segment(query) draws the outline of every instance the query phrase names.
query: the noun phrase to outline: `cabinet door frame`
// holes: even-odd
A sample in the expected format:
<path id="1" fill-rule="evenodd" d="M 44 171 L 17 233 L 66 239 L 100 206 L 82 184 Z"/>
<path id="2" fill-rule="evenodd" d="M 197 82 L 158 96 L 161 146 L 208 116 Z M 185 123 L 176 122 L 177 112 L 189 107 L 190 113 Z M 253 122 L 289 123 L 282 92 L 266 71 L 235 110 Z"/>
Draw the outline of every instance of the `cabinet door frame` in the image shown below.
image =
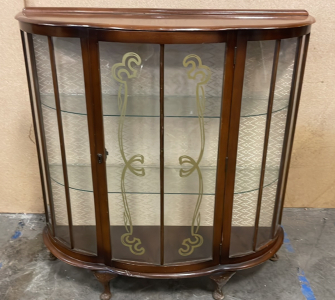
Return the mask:
<path id="1" fill-rule="evenodd" d="M 225 189 L 225 169 L 229 126 L 232 80 L 234 65 L 234 50 L 236 39 L 236 31 L 212 32 L 151 32 L 133 31 L 103 30 L 89 29 L 89 39 L 87 40 L 90 59 L 90 66 L 92 93 L 92 100 L 94 103 L 95 125 L 95 130 L 100 130 L 95 137 L 96 149 L 96 155 L 105 149 L 103 122 L 102 103 L 99 54 L 99 42 L 146 43 L 158 44 L 161 45 L 161 61 L 160 68 L 164 68 L 162 53 L 165 44 L 199 44 L 199 40 L 205 43 L 225 43 L 225 64 L 223 78 L 223 84 L 224 94 L 222 94 L 221 107 L 221 116 L 220 120 L 217 169 L 215 205 L 214 211 L 213 256 L 211 260 L 198 262 L 177 263 L 174 265 L 153 265 L 136 262 L 112 260 L 112 249 L 110 241 L 108 198 L 106 170 L 105 158 L 101 163 L 96 166 L 98 175 L 99 187 L 98 186 L 99 196 L 100 224 L 102 232 L 101 234 L 103 246 L 100 253 L 105 256 L 104 264 L 115 268 L 128 270 L 136 272 L 160 273 L 190 272 L 215 266 L 220 264 L 220 254 L 222 231 L 224 187 Z M 160 101 L 164 100 L 164 93 L 160 97 Z M 164 69 L 160 70 L 161 75 Z"/>

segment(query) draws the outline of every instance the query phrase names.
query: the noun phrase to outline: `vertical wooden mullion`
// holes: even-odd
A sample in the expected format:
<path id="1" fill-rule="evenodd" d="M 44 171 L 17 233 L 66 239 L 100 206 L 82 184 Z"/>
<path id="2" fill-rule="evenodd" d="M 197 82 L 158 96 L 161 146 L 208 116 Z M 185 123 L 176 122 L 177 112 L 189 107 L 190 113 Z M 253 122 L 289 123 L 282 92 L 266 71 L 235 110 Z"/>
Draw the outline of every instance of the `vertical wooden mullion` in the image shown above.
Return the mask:
<path id="1" fill-rule="evenodd" d="M 294 137 L 297 118 L 299 107 L 302 88 L 304 74 L 307 57 L 308 48 L 310 36 L 310 34 L 305 35 L 304 49 L 303 56 L 301 65 L 299 82 L 298 89 L 296 97 L 296 103 L 294 111 L 293 124 L 291 125 L 292 127 L 292 134 L 290 138 L 290 144 L 289 142 L 290 147 L 288 151 L 288 159 L 287 164 L 286 171 L 284 175 L 283 186 L 283 191 L 279 197 L 283 197 L 279 200 L 282 204 L 280 208 L 279 218 L 278 220 L 278 224 L 281 224 L 282 218 L 283 209 L 285 196 L 287 184 L 288 175 L 290 163 Z"/>
<path id="2" fill-rule="evenodd" d="M 259 223 L 261 207 L 262 198 L 266 164 L 267 153 L 269 138 L 271 121 L 274 96 L 276 81 L 277 69 L 279 57 L 280 47 L 280 40 L 277 40 L 276 43 L 274 53 L 272 72 L 270 86 L 267 114 L 265 133 L 264 138 L 263 153 L 261 169 L 261 175 L 260 179 L 258 197 L 256 214 L 254 230 L 253 245 L 253 251 L 256 251 Z"/>
<path id="3" fill-rule="evenodd" d="M 41 105 L 41 100 L 40 96 L 38 78 L 36 64 L 35 54 L 34 50 L 32 34 L 28 33 L 27 35 L 28 39 L 28 44 L 31 64 L 31 68 L 35 93 L 36 101 L 37 112 L 39 124 L 40 132 L 41 143 L 43 155 L 44 171 L 46 179 L 48 198 L 49 198 L 51 215 L 53 236 L 55 236 L 55 229 L 56 223 L 54 207 L 52 193 L 50 173 L 48 159 L 46 142 L 44 129 L 43 122 L 43 117 Z"/>
<path id="4" fill-rule="evenodd" d="M 225 168 L 226 170 L 227 156 L 227 146 L 229 129 L 230 111 L 233 84 L 234 66 L 234 60 L 236 41 L 236 32 L 229 32 L 227 35 L 227 39 L 225 53 L 225 63 L 223 67 L 222 97 L 221 102 L 220 124 L 219 135 L 217 165 L 217 172 L 215 196 L 214 230 L 213 249 L 213 257 L 215 263 L 219 263 L 222 250 L 222 239 L 223 229 L 227 229 L 226 217 L 223 217 L 223 210 L 225 213 L 225 202 L 224 198 L 226 175 Z"/>
<path id="5" fill-rule="evenodd" d="M 28 84 L 29 94 L 31 109 L 33 123 L 35 139 L 35 144 L 36 146 L 38 159 L 40 176 L 44 206 L 45 210 L 46 222 L 49 223 L 48 207 L 47 204 L 45 187 L 44 183 L 43 168 L 39 142 L 39 137 L 38 135 L 36 118 L 34 105 L 34 101 L 32 89 L 32 84 L 29 72 L 29 68 L 27 51 L 26 46 L 26 41 L 23 30 L 20 30 L 21 38 L 23 49 L 24 58 L 26 71 L 27 80 Z"/>
<path id="6" fill-rule="evenodd" d="M 276 194 L 276 198 L 273 216 L 272 227 L 272 231 L 271 235 L 273 239 L 276 231 L 277 221 L 277 217 L 280 203 L 279 199 L 281 187 L 283 183 L 284 172 L 285 162 L 287 158 L 288 153 L 287 148 L 290 129 L 291 124 L 292 112 L 294 105 L 293 105 L 295 93 L 297 77 L 300 60 L 300 56 L 302 44 L 302 35 L 298 39 L 298 41 L 294 65 L 291 87 L 290 95 L 289 104 L 286 123 L 285 128 L 285 134 L 283 144 L 282 153 L 279 172 L 277 189 Z"/>
<path id="7" fill-rule="evenodd" d="M 91 30 L 87 29 L 83 37 L 81 37 L 81 43 L 83 63 L 84 73 L 88 128 L 89 133 L 91 160 L 92 175 L 96 221 L 97 249 L 99 260 L 107 265 L 111 265 L 112 251 L 111 247 L 109 214 L 108 203 L 108 193 L 106 167 L 106 157 L 104 139 L 103 116 L 101 90 L 100 69 L 98 41 L 96 37 L 96 32 Z M 97 154 L 102 154 L 103 159 L 102 163 L 98 163 Z"/>
<path id="8" fill-rule="evenodd" d="M 162 266 L 164 263 L 164 44 L 161 44 L 160 47 L 160 260 Z"/>
<path id="9" fill-rule="evenodd" d="M 60 99 L 59 94 L 57 74 L 55 58 L 54 47 L 52 37 L 48 36 L 49 53 L 50 57 L 51 69 L 53 84 L 55 100 L 58 128 L 60 145 L 63 173 L 65 191 L 68 220 L 69 227 L 70 241 L 71 248 L 74 248 L 73 231 L 73 227 L 71 207 L 70 199 L 69 184 L 67 168 L 66 155 L 63 130 L 62 121 Z"/>
<path id="10" fill-rule="evenodd" d="M 228 163 L 226 167 L 226 184 L 223 213 L 224 213 L 221 259 L 221 263 L 227 263 L 229 260 L 229 255 L 231 234 L 233 205 L 235 177 L 236 169 L 237 151 L 240 120 L 240 116 L 242 97 L 245 65 L 247 45 L 247 34 L 240 30 L 237 34 L 236 48 L 236 52 L 234 57 L 236 62 L 234 66 L 233 85 L 231 103 L 228 148 Z"/>

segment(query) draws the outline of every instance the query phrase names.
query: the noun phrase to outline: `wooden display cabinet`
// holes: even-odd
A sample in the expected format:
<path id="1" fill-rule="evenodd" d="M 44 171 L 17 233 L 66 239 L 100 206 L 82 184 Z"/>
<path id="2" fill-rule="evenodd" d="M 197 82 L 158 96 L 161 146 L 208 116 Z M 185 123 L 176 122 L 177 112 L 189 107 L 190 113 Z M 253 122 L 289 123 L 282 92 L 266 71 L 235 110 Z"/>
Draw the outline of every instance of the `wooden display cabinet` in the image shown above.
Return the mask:
<path id="1" fill-rule="evenodd" d="M 222 287 L 236 271 L 257 265 L 273 257 L 283 242 L 283 230 L 280 224 L 311 26 L 314 20 L 306 11 L 259 11 L 55 8 L 26 8 L 15 17 L 20 24 L 27 74 L 47 223 L 44 232 L 44 243 L 55 256 L 69 264 L 92 270 L 105 287 L 102 299 L 110 299 L 109 281 L 117 275 L 153 278 L 178 278 L 210 275 L 217 284 L 214 299 L 223 299 Z"/>

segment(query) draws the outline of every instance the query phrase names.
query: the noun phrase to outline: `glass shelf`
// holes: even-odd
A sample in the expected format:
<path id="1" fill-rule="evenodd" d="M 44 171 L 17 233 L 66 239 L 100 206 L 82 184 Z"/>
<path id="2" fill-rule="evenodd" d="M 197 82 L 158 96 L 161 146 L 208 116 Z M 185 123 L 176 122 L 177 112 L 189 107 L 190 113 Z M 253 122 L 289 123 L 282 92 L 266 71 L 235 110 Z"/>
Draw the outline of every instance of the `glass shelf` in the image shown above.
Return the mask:
<path id="1" fill-rule="evenodd" d="M 127 117 L 160 117 L 160 105 L 159 96 L 129 96 L 127 100 Z M 191 117 L 198 118 L 195 98 L 188 96 L 169 96 L 165 98 L 165 117 Z M 62 111 L 68 113 L 86 115 L 86 106 L 83 106 L 86 100 L 84 95 L 62 95 L 60 98 Z M 103 116 L 120 116 L 119 112 L 117 96 L 103 94 Z M 206 100 L 205 118 L 220 118 L 220 107 L 221 97 L 208 97 Z M 55 109 L 53 95 L 41 95 L 42 104 L 52 109 Z"/>
<path id="2" fill-rule="evenodd" d="M 261 168 L 241 168 L 237 167 L 236 172 L 234 194 L 241 194 L 255 191 L 259 189 L 259 186 L 261 174 Z M 271 185 L 277 181 L 279 172 L 279 167 L 275 167 L 271 168 L 267 167 L 265 171 L 265 174 L 263 188 Z"/>
<path id="3" fill-rule="evenodd" d="M 253 99 L 243 99 L 241 109 L 241 117 L 254 117 L 258 116 L 265 115 L 267 114 L 268 104 L 268 99 L 263 99 L 261 98 L 257 100 Z M 286 99 L 275 99 L 273 102 L 272 113 L 275 113 L 283 110 L 287 108 L 288 106 L 288 99 L 284 98 Z"/>
<path id="4" fill-rule="evenodd" d="M 126 117 L 159 117 L 160 113 L 160 109 L 159 96 L 128 96 L 127 113 Z M 165 117 L 189 117 L 198 118 L 195 98 L 190 96 L 165 96 Z M 86 105 L 82 105 L 86 100 L 84 95 L 66 95 L 62 94 L 60 98 L 62 112 L 73 114 L 86 115 Z M 261 99 L 257 101 L 252 99 L 249 101 L 245 101 L 241 109 L 241 117 L 253 117 L 267 114 L 268 99 Z M 111 116 L 118 117 L 121 115 L 114 113 L 119 111 L 118 106 L 118 101 L 117 96 L 103 94 L 103 108 L 104 116 Z M 220 118 L 220 107 L 221 97 L 207 97 L 204 118 Z M 55 109 L 54 94 L 45 94 L 40 96 L 42 104 L 48 108 Z M 285 109 L 287 106 L 287 100 L 276 100 L 273 104 L 273 113 Z"/>
<path id="5" fill-rule="evenodd" d="M 134 193 L 137 194 L 160 194 L 160 168 L 157 166 L 143 166 L 145 172 L 145 176 L 141 177 L 135 175 L 128 170 L 125 177 L 125 188 L 128 194 Z M 165 167 L 164 181 L 165 183 L 165 194 L 197 194 L 198 188 L 198 176 L 196 172 L 193 172 L 190 176 L 180 179 L 179 175 L 180 167 Z M 89 180 L 91 171 L 90 166 L 68 165 L 67 167 L 70 185 L 72 189 L 90 192 L 93 192 L 92 182 Z M 107 165 L 108 191 L 110 193 L 121 193 L 120 185 L 123 170 L 123 166 Z M 216 167 L 201 167 L 204 187 L 204 195 L 211 195 L 215 194 L 215 189 Z M 51 178 L 56 182 L 63 185 L 63 171 L 62 166 L 56 165 L 52 165 L 50 168 Z"/>
<path id="6" fill-rule="evenodd" d="M 125 179 L 125 187 L 128 194 L 160 194 L 159 188 L 160 186 L 160 171 L 159 167 L 153 166 L 144 166 L 145 172 L 145 176 L 141 177 L 136 176 L 128 170 Z M 164 178 L 165 185 L 164 189 L 166 194 L 197 194 L 198 186 L 198 176 L 195 171 L 189 176 L 181 179 L 179 175 L 180 167 L 165 167 Z M 91 170 L 90 166 L 74 165 L 68 165 L 67 167 L 70 185 L 71 189 L 89 192 L 93 192 L 93 188 L 91 178 Z M 236 177 L 235 190 L 235 194 L 245 193 L 257 190 L 259 186 L 260 170 L 249 169 L 240 169 Z M 120 187 L 121 175 L 123 170 L 123 166 L 115 166 L 107 165 L 108 193 L 121 193 Z M 201 167 L 204 189 L 204 195 L 215 195 L 216 167 Z M 63 176 L 63 170 L 61 165 L 50 165 L 50 171 L 52 180 L 59 184 L 64 185 Z M 277 180 L 278 176 L 278 169 L 267 169 L 264 183 L 264 187 L 269 186 Z"/>

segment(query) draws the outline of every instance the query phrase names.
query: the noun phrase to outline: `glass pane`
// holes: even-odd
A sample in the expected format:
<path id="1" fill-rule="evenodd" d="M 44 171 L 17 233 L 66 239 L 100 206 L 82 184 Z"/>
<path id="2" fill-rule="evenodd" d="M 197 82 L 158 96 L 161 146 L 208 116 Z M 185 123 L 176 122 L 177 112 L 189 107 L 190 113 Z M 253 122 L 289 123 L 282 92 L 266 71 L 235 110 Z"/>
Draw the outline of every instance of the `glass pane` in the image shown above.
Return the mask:
<path id="1" fill-rule="evenodd" d="M 33 78 L 32 71 L 28 41 L 27 33 L 25 32 L 24 31 L 25 41 L 25 45 L 27 53 L 27 55 L 28 71 L 31 82 L 30 81 L 31 85 L 30 87 L 32 91 L 32 103 L 34 112 L 34 116 L 33 117 L 35 120 L 36 128 L 36 132 L 37 136 L 35 136 L 35 139 L 39 146 L 39 148 L 37 149 L 40 154 L 41 158 L 42 178 L 42 184 L 44 187 L 45 191 L 46 209 L 45 213 L 46 213 L 46 222 L 52 224 L 51 210 L 49 197 L 48 192 L 48 188 L 46 178 L 44 160 L 42 149 L 41 130 L 39 124 L 38 109 L 36 97 L 36 93 L 32 79 Z M 40 42 L 38 40 L 39 36 L 34 37 L 33 35 L 33 43 L 38 42 L 36 43 Z M 51 231 L 52 230 L 52 226 L 50 226 Z"/>
<path id="2" fill-rule="evenodd" d="M 275 41 L 252 41 L 247 43 L 247 48 L 244 77 L 238 143 L 234 193 L 231 237 L 230 256 L 248 253 L 253 250 L 253 237 L 261 172 L 261 168 L 263 153 L 265 128 L 271 76 L 275 45 Z M 264 185 L 266 186 L 275 180 L 277 170 L 269 170 Z"/>
<path id="3" fill-rule="evenodd" d="M 281 157 L 287 117 L 294 63 L 297 43 L 297 38 L 283 39 L 281 43 L 278 63 L 273 106 L 270 128 L 265 174 L 265 182 L 271 183 L 267 185 L 264 183 L 263 190 L 261 208 L 260 214 L 258 236 L 257 241 L 257 248 L 263 245 L 271 239 L 273 214 L 275 203 L 278 180 Z M 281 109 L 277 109 L 280 105 Z"/>
<path id="4" fill-rule="evenodd" d="M 33 35 L 34 47 L 40 95 L 41 99 L 47 94 L 54 108 L 55 106 L 55 100 L 53 87 L 48 42 L 48 40 L 46 36 Z M 56 110 L 42 105 L 42 118 L 46 143 L 47 157 L 50 171 L 52 170 L 52 166 L 57 165 L 58 166 L 62 166 L 62 161 L 61 157 L 59 136 Z M 68 221 L 68 217 L 65 196 L 65 191 L 64 186 L 59 186 L 52 179 L 52 173 L 51 175 L 51 190 L 53 205 L 55 212 L 55 222 L 54 226 L 55 230 L 55 236 L 69 244 L 70 244 Z M 63 172 L 59 175 L 64 182 L 63 176 Z"/>
<path id="5" fill-rule="evenodd" d="M 297 99 L 298 84 L 300 76 L 301 70 L 302 59 L 303 57 L 304 45 L 306 40 L 306 36 L 305 35 L 302 39 L 302 45 L 301 49 L 300 58 L 297 75 L 297 85 L 295 91 L 294 99 L 291 118 L 291 124 L 290 128 L 287 128 L 288 132 L 288 142 L 287 147 L 284 151 L 288 151 L 292 145 L 291 144 L 292 135 L 294 134 L 294 129 L 292 125 L 293 125 L 295 113 L 297 108 L 297 103 L 299 99 Z M 285 197 L 284 192 L 284 186 L 283 184 L 280 188 L 279 201 L 280 201 L 279 206 L 280 209 L 283 204 L 284 198 Z M 285 174 L 287 170 L 287 168 L 289 168 L 288 162 L 289 158 L 287 155 L 285 160 L 283 174 Z M 280 224 L 279 225 L 280 212 L 281 210 L 279 209 L 276 217 L 277 231 Z"/>
<path id="6" fill-rule="evenodd" d="M 219 131 L 224 67 L 225 44 L 205 44 L 201 45 L 165 45 L 164 96 L 165 117 L 164 122 L 164 242 L 165 251 L 164 264 L 192 261 L 207 260 L 212 259 L 212 253 L 215 189 Z"/>
<path id="7" fill-rule="evenodd" d="M 160 52 L 159 45 L 141 44 L 131 44 L 99 42 L 101 81 L 104 121 L 105 144 L 109 153 L 107 161 L 107 170 L 112 250 L 112 259 L 142 262 L 156 264 L 160 263 L 160 156 L 159 81 Z"/>
<path id="8" fill-rule="evenodd" d="M 73 172 L 68 171 L 68 176 L 70 191 L 70 202 L 72 215 L 73 227 L 74 248 L 92 253 L 96 253 L 96 230 L 95 213 L 93 197 L 93 193 L 89 192 L 84 192 L 75 190 L 80 179 L 84 191 L 92 189 L 92 183 L 91 162 L 86 107 L 84 80 L 81 47 L 79 38 L 53 38 L 55 54 L 55 58 L 60 99 L 62 114 L 61 112 L 67 166 L 67 170 L 77 170 Z M 51 173 L 54 180 L 58 184 L 64 184 L 64 180 L 61 174 L 62 170 L 59 164 L 52 164 Z M 81 99 L 75 103 L 77 108 L 82 114 L 67 113 L 73 99 Z M 42 101 L 50 111 L 54 106 L 49 104 L 50 98 L 44 97 Z M 76 175 L 82 172 L 82 169 L 86 170 L 85 177 Z"/>

